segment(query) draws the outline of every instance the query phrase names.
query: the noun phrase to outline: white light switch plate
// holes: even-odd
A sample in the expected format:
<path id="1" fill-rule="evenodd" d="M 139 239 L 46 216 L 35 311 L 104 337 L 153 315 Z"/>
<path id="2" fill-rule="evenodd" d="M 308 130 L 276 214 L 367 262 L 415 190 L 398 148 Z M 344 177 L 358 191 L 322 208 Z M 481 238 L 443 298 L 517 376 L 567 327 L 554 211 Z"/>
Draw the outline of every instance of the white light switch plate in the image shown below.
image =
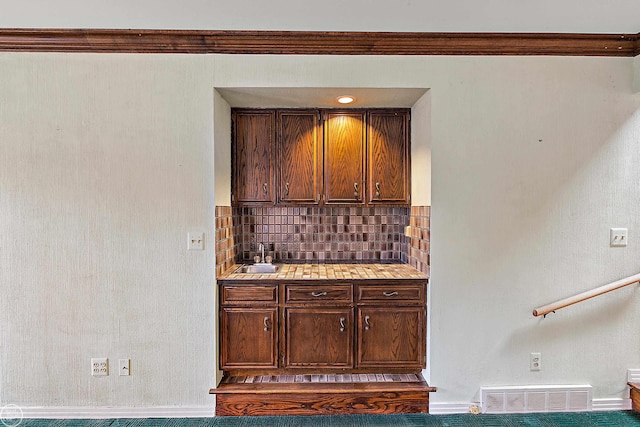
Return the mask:
<path id="1" fill-rule="evenodd" d="M 628 228 L 610 228 L 610 246 L 627 246 L 628 234 Z"/>
<path id="2" fill-rule="evenodd" d="M 199 231 L 195 232 L 189 232 L 188 235 L 187 250 L 192 251 L 200 251 L 204 250 L 204 240 L 205 236 L 204 232 Z"/>

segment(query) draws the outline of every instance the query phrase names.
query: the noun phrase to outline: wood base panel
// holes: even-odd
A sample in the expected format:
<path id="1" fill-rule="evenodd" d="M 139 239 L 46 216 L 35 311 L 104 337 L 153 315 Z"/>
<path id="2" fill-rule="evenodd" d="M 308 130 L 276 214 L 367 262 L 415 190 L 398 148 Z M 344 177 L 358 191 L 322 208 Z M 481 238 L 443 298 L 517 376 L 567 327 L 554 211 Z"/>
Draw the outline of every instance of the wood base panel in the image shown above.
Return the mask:
<path id="1" fill-rule="evenodd" d="M 370 393 L 362 392 L 345 395 L 328 393 L 302 394 L 285 393 L 281 394 L 218 394 L 216 398 L 216 408 L 215 415 L 220 416 L 263 416 L 286 415 L 325 415 L 348 414 L 385 414 L 408 413 L 428 413 L 429 399 L 429 392 L 398 392 Z"/>
<path id="2" fill-rule="evenodd" d="M 429 394 L 437 389 L 428 385 L 420 374 L 411 374 L 414 380 L 384 382 L 380 381 L 354 382 L 243 382 L 243 377 L 228 377 L 215 389 L 210 390 L 210 394 L 216 394 L 216 415 L 223 416 L 312 415 L 423 413 L 429 412 Z"/>
<path id="3" fill-rule="evenodd" d="M 632 409 L 637 412 L 640 412 L 640 383 L 627 383 L 630 387 L 630 396 L 632 403 Z"/>

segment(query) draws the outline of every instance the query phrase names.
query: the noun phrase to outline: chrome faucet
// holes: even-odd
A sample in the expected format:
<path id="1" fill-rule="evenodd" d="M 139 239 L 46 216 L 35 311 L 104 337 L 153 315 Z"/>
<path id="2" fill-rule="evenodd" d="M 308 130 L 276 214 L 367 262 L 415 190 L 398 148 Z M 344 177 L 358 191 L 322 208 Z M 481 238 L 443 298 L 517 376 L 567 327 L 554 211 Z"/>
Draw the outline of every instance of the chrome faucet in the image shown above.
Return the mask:
<path id="1" fill-rule="evenodd" d="M 259 249 L 261 253 L 261 258 L 260 262 L 263 263 L 265 263 L 264 247 L 264 243 L 262 242 L 260 242 L 259 245 Z"/>

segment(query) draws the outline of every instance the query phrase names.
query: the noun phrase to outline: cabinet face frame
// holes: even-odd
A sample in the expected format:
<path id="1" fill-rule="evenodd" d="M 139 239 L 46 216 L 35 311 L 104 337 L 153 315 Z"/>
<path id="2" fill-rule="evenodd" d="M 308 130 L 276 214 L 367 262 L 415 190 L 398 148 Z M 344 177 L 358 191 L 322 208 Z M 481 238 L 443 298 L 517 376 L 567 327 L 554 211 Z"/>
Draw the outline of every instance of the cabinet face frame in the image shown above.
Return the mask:
<path id="1" fill-rule="evenodd" d="M 360 205 L 364 204 L 366 191 L 365 184 L 366 162 L 366 110 L 352 109 L 348 110 L 327 110 L 323 112 L 324 146 L 324 204 L 341 204 Z"/>
<path id="2" fill-rule="evenodd" d="M 410 135 L 410 115 L 407 109 L 376 109 L 367 111 L 367 204 L 409 204 L 411 188 Z"/>
<path id="3" fill-rule="evenodd" d="M 417 372 L 426 367 L 426 292 L 427 280 L 408 280 L 404 279 L 343 281 L 330 279 L 312 283 L 304 280 L 283 280 L 263 282 L 241 281 L 229 281 L 220 283 L 220 368 L 235 375 L 279 375 L 300 374 Z M 269 342 L 270 354 L 268 364 L 265 357 L 256 363 L 237 363 L 229 359 L 228 340 L 233 340 L 238 332 L 231 331 L 234 335 L 227 334 L 229 319 L 224 313 L 244 312 L 253 313 L 252 330 L 254 335 L 260 331 L 260 323 L 267 313 L 273 313 L 273 341 Z M 326 331 L 340 324 L 340 317 L 345 317 L 345 337 L 341 344 L 348 347 L 336 365 L 330 360 L 303 360 L 307 350 L 292 356 L 290 323 L 292 312 L 303 323 L 312 324 L 315 318 L 325 319 L 318 321 L 316 346 L 323 342 L 336 342 L 336 332 Z M 380 339 L 364 336 L 365 332 L 377 333 L 380 320 L 390 325 L 396 321 L 398 333 L 394 336 L 394 327 L 387 328 Z M 297 332 L 298 343 L 307 344 L 306 332 Z M 392 347 L 395 338 L 395 349 L 367 348 L 373 344 Z M 365 331 L 366 323 L 363 318 L 370 315 L 369 330 Z M 409 325 L 406 331 L 402 325 Z"/>
<path id="4" fill-rule="evenodd" d="M 322 138 L 320 111 L 316 109 L 306 110 L 295 109 L 291 110 L 277 110 L 276 120 L 277 124 L 276 170 L 278 195 L 277 200 L 278 205 L 301 204 L 318 205 L 321 200 L 323 179 Z"/>
<path id="5" fill-rule="evenodd" d="M 275 110 L 253 110 L 233 109 L 232 115 L 232 205 L 275 205 L 275 180 L 274 176 L 275 136 Z"/>

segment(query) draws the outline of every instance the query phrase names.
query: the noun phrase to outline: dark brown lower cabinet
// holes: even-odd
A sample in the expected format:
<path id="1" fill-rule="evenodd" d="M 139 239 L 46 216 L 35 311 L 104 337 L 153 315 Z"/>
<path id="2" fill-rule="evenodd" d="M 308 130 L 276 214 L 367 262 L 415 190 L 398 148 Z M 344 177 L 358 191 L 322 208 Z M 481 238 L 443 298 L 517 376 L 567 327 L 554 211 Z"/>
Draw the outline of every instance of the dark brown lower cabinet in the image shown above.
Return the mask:
<path id="1" fill-rule="evenodd" d="M 295 308 L 286 308 L 285 367 L 308 368 L 328 367 L 345 368 L 353 367 L 353 311 L 351 307 L 339 308 L 318 307 L 312 308 Z"/>
<path id="2" fill-rule="evenodd" d="M 302 372 L 319 373 L 353 372 L 357 373 L 418 372 L 426 366 L 426 280 L 396 280 L 389 283 L 373 282 L 346 283 L 327 280 L 313 283 L 222 284 L 220 291 L 220 368 L 238 375 L 276 375 Z"/>
<path id="3" fill-rule="evenodd" d="M 425 318 L 425 311 L 423 307 L 403 307 L 394 306 L 390 307 L 358 307 L 357 345 L 357 367 L 387 367 L 400 366 L 419 369 L 425 364 L 425 341 L 426 337 L 424 332 Z"/>
<path id="4" fill-rule="evenodd" d="M 278 368 L 277 354 L 278 312 L 277 308 L 227 307 L 223 307 L 221 311 L 221 349 L 220 358 L 221 369 L 226 370 L 240 368 Z"/>

